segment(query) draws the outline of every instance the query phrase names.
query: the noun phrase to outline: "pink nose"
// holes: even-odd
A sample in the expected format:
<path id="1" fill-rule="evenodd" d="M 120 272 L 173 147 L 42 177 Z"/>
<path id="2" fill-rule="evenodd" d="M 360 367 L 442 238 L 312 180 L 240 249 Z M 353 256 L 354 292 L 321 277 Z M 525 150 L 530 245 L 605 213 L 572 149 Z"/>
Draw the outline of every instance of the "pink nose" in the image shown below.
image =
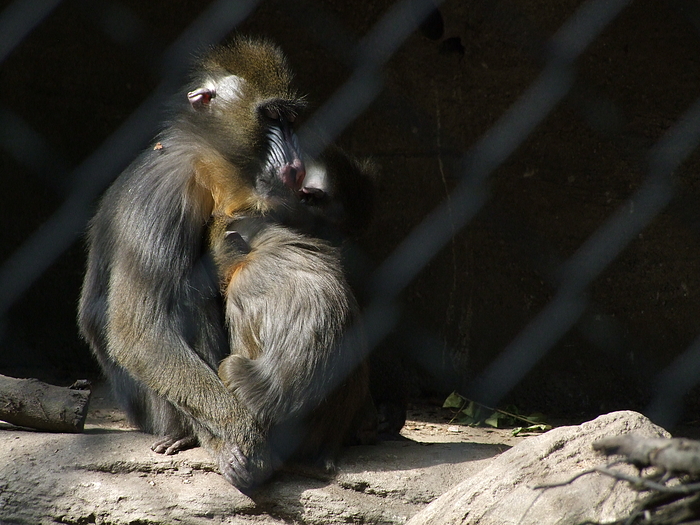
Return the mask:
<path id="1" fill-rule="evenodd" d="M 303 184 L 306 175 L 305 166 L 301 159 L 295 159 L 292 164 L 292 168 L 296 171 L 295 179 L 296 187 L 295 189 L 299 190 Z"/>
<path id="2" fill-rule="evenodd" d="M 284 184 L 293 190 L 298 192 L 301 188 L 306 174 L 304 163 L 301 159 L 296 158 L 290 163 L 284 165 L 280 171 L 280 178 Z"/>

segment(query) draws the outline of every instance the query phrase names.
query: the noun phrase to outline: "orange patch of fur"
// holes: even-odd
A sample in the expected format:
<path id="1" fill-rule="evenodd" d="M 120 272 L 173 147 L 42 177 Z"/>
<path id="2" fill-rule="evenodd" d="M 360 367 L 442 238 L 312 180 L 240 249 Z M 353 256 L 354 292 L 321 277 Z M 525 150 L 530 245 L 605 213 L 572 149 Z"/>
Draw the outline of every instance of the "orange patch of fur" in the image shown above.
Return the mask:
<path id="1" fill-rule="evenodd" d="M 228 289 L 238 277 L 247 263 L 247 256 L 238 264 L 232 267 L 227 268 L 226 277 L 225 288 Z"/>
<path id="2" fill-rule="evenodd" d="M 200 157 L 195 163 L 195 181 L 209 191 L 213 200 L 213 213 L 233 217 L 247 211 L 261 211 L 266 208 L 265 204 L 255 193 L 249 182 L 245 181 L 236 168 L 222 157 L 210 152 L 206 157 Z"/>

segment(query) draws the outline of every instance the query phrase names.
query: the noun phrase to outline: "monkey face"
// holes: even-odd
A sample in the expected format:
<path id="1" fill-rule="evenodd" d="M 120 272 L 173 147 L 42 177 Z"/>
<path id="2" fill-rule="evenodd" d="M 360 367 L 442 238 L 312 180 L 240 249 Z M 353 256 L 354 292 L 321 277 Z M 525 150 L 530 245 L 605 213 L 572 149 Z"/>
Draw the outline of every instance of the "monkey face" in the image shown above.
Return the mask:
<path id="1" fill-rule="evenodd" d="M 260 179 L 260 184 L 267 185 L 272 189 L 279 182 L 296 193 L 300 191 L 306 174 L 306 169 L 301 157 L 301 152 L 297 137 L 292 126 L 296 118 L 296 110 L 289 101 L 274 101 L 265 104 L 260 107 L 265 133 L 267 151 L 265 157 L 265 165 L 263 171 L 263 175 Z"/>
<path id="2" fill-rule="evenodd" d="M 369 161 L 359 161 L 336 147 L 329 147 L 319 158 L 309 162 L 306 176 L 301 189 L 301 201 L 311 213 L 322 218 L 326 222 L 345 235 L 355 236 L 364 232 L 368 226 L 371 219 L 374 202 L 374 192 L 376 173 L 374 166 Z"/>
<path id="3" fill-rule="evenodd" d="M 258 195 L 264 198 L 287 197 L 300 192 L 306 171 L 293 125 L 305 102 L 291 88 L 291 74 L 279 49 L 270 44 L 255 43 L 242 39 L 227 47 L 218 49 L 205 61 L 194 88 L 187 95 L 191 107 L 190 114 L 206 140 L 235 165 L 246 179 L 253 184 Z"/>

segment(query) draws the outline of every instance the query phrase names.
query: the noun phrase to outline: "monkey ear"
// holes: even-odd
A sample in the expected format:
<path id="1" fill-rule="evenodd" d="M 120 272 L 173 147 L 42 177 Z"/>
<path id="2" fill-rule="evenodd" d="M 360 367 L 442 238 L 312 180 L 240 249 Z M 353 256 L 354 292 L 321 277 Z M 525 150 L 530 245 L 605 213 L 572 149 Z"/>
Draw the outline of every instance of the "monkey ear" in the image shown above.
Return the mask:
<path id="1" fill-rule="evenodd" d="M 201 110 L 209 106 L 210 102 L 216 95 L 214 89 L 210 88 L 203 87 L 190 92 L 187 95 L 190 103 L 192 107 L 196 110 Z"/>

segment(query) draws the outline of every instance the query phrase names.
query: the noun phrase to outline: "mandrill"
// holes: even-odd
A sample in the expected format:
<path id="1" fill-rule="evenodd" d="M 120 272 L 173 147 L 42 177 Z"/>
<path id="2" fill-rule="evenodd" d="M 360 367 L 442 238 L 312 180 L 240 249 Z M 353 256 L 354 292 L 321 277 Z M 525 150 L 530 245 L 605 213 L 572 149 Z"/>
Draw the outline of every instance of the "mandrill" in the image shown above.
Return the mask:
<path id="1" fill-rule="evenodd" d="M 302 202 L 305 168 L 292 124 L 305 103 L 291 86 L 292 74 L 280 49 L 268 42 L 239 38 L 230 45 L 216 49 L 201 60 L 187 89 L 176 99 L 171 118 L 150 148 L 141 154 L 107 190 L 88 229 L 88 267 L 82 288 L 78 317 L 80 330 L 110 381 L 116 395 L 133 422 L 143 430 L 161 436 L 153 450 L 170 454 L 201 443 L 214 457 L 224 478 L 243 491 L 250 491 L 269 477 L 278 463 L 268 420 L 255 414 L 236 384 L 231 393 L 216 373 L 220 362 L 230 354 L 250 358 L 247 350 L 230 348 L 216 270 L 208 254 L 207 227 L 211 216 L 232 218 L 264 216 L 274 210 L 288 208 L 293 211 Z M 344 383 L 333 375 L 332 386 L 339 388 L 324 402 L 352 396 L 365 397 L 365 378 L 361 364 Z M 310 404 L 316 404 L 316 389 L 309 389 Z M 276 396 L 267 401 L 270 407 L 277 406 Z M 264 280 L 265 275 L 254 275 L 251 279 Z M 297 368 L 291 357 L 286 366 Z M 352 420 L 355 414 L 337 415 Z M 264 323 L 271 324 L 278 320 L 265 318 Z M 301 310 L 298 315 L 317 315 Z M 279 386 L 291 384 L 281 380 Z"/>
<path id="2" fill-rule="evenodd" d="M 282 207 L 265 214 L 242 216 L 237 218 L 215 217 L 210 230 L 210 245 L 219 274 L 230 336 L 231 355 L 219 366 L 219 377 L 269 431 L 275 454 L 284 459 L 309 460 L 330 469 L 342 442 L 372 442 L 376 428 L 376 416 L 369 392 L 364 343 L 358 321 L 358 307 L 344 276 L 339 249 L 326 240 L 310 236 L 306 232 L 337 238 L 362 229 L 367 224 L 367 216 L 355 217 L 349 212 L 356 209 L 365 212 L 371 208 L 371 192 L 352 192 L 354 187 L 371 187 L 372 171 L 370 164 L 357 162 L 335 147 L 317 162 L 311 163 L 302 191 L 302 205 Z"/>

